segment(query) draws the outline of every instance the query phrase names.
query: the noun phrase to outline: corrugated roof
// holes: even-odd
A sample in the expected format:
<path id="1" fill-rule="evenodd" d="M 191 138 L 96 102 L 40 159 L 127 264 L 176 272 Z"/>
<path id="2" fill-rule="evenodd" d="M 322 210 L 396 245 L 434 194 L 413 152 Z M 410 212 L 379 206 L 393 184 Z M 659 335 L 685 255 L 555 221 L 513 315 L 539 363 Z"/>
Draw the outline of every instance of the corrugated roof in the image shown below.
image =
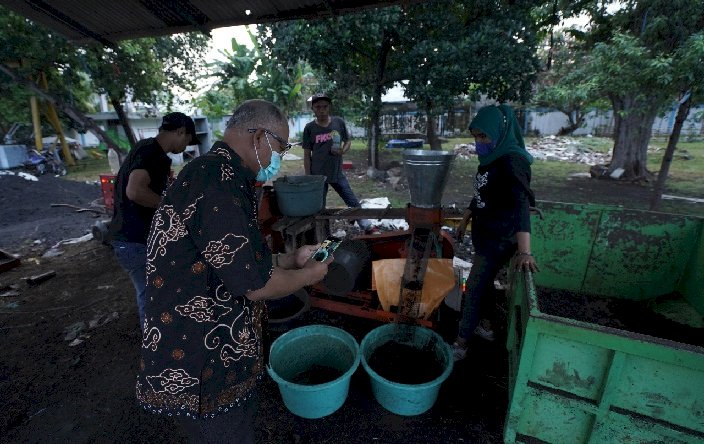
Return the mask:
<path id="1" fill-rule="evenodd" d="M 212 29 L 227 26 L 261 23 L 291 19 L 328 17 L 366 8 L 411 3 L 415 0 L 276 0 L 267 1 L 247 0 L 40 0 L 0 0 L 0 4 L 77 42 L 84 42 L 92 39 L 108 45 L 123 39 L 169 34 L 190 31 L 208 31 Z"/>

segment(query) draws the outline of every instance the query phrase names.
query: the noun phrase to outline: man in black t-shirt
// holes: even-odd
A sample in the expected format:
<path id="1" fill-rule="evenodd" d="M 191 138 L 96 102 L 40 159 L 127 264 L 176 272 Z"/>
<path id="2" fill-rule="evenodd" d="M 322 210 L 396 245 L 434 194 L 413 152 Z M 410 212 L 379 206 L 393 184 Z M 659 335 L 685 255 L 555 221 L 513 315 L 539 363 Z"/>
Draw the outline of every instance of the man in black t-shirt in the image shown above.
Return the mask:
<path id="1" fill-rule="evenodd" d="M 332 186 L 348 207 L 360 207 L 361 205 L 342 170 L 342 155 L 350 150 L 351 142 L 344 119 L 330 114 L 331 100 L 328 96 L 319 92 L 312 97 L 311 104 L 316 119 L 305 126 L 303 134 L 302 146 L 304 150 L 304 167 L 306 175 L 326 175 L 325 193 L 327 196 L 328 186 Z M 368 219 L 358 220 L 359 227 L 368 232 L 371 232 L 371 223 Z"/>
<path id="2" fill-rule="evenodd" d="M 171 160 L 166 153 L 178 154 L 183 152 L 187 146 L 199 143 L 195 133 L 195 122 L 183 113 L 175 112 L 164 116 L 157 137 L 141 140 L 130 152 L 121 165 L 115 184 L 115 204 L 113 218 L 110 224 L 110 233 L 113 239 L 112 243 L 118 262 L 128 272 L 136 291 L 140 328 L 144 326 L 144 299 L 146 283 L 146 248 L 147 238 L 154 213 L 160 202 L 162 194 L 167 187 L 171 164 Z"/>

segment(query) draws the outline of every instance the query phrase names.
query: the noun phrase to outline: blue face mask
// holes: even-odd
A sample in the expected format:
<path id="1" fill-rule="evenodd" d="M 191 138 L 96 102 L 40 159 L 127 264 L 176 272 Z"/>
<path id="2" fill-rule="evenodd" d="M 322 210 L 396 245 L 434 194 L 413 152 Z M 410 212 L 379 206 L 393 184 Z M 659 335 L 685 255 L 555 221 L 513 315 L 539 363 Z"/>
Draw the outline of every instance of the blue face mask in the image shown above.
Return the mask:
<path id="1" fill-rule="evenodd" d="M 496 146 L 496 143 L 497 142 L 493 141 L 489 143 L 485 143 L 475 142 L 475 147 L 477 155 L 482 156 L 486 155 L 492 152 Z"/>
<path id="2" fill-rule="evenodd" d="M 262 165 L 259 159 L 257 150 L 255 146 L 255 152 L 260 168 L 257 175 L 255 179 L 260 182 L 265 182 L 269 180 L 278 174 L 281 164 L 281 158 L 279 152 L 274 152 L 269 141 L 268 135 L 265 135 L 268 144 L 271 152 L 271 158 L 270 163 L 265 169 Z"/>

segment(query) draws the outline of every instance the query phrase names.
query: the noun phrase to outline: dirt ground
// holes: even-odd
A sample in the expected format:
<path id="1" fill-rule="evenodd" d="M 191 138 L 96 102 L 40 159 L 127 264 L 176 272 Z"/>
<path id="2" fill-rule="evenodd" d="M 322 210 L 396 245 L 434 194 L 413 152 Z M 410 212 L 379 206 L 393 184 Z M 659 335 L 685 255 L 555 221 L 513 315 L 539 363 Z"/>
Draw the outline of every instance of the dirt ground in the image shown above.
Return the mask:
<path id="1" fill-rule="evenodd" d="M 182 437 L 178 428 L 168 419 L 145 413 L 134 402 L 134 384 L 141 341 L 131 283 L 115 261 L 109 248 L 92 241 L 66 247 L 61 257 L 24 261 L 22 266 L 0 274 L 0 286 L 19 283 L 19 297 L 4 297 L 0 309 L 0 335 L 3 346 L 3 358 L 0 362 L 0 410 L 5 412 L 0 419 L 0 442 L 181 442 Z M 444 387 L 436 407 L 424 415 L 406 418 L 386 412 L 373 398 L 366 375 L 361 367 L 354 376 L 349 397 L 341 409 L 329 417 L 317 420 L 301 420 L 285 409 L 275 384 L 268 376 L 264 376 L 257 419 L 259 443 L 392 442 L 499 442 L 507 399 L 505 372 L 490 363 L 502 363 L 501 348 L 479 343 L 490 356 L 477 363 L 462 363 Z M 350 332 L 360 341 L 366 332 L 381 324 L 312 310 L 295 324 L 321 323 L 338 326 Z M 22 282 L 22 277 L 39 274 L 51 269 L 57 276 L 32 288 Z M 79 344 L 65 338 L 73 325 L 82 322 L 87 325 L 77 336 Z"/>
<path id="2" fill-rule="evenodd" d="M 16 175 L 0 175 L 0 249 L 9 250 L 14 253 L 43 252 L 60 240 L 81 236 L 90 232 L 91 227 L 99 213 L 87 211 L 77 213 L 75 208 L 65 207 L 51 207 L 51 204 L 67 204 L 82 208 L 88 208 L 103 212 L 101 193 L 99 185 L 72 181 L 48 175 L 39 176 L 39 180 L 35 181 L 26 180 Z"/>
<path id="3" fill-rule="evenodd" d="M 21 255 L 22 266 L 0 273 L 0 413 L 0 442 L 183 442 L 183 436 L 172 420 L 145 413 L 135 403 L 134 386 L 141 340 L 132 285 L 115 260 L 110 248 L 93 241 L 58 246 L 59 256 L 42 257 L 57 242 L 89 233 L 93 223 L 105 216 L 63 207 L 51 207 L 51 203 L 64 203 L 83 208 L 99 208 L 99 185 L 73 182 L 45 175 L 36 183 L 13 176 L 0 176 L 0 249 Z M 508 402 L 507 361 L 503 332 L 498 331 L 498 341 L 491 343 L 478 339 L 472 344 L 475 356 L 460 362 L 442 388 L 436 405 L 427 413 L 412 417 L 397 416 L 383 409 L 373 398 L 368 378 L 361 366 L 353 377 L 349 396 L 340 410 L 325 418 L 307 421 L 290 413 L 283 404 L 277 387 L 268 375 L 264 375 L 256 422 L 258 443 L 501 443 L 504 417 Z M 622 203 L 648 195 L 642 186 L 614 186 L 599 180 L 581 179 L 536 192 L 542 199 L 584 202 L 597 195 Z M 351 333 L 359 341 L 380 323 L 312 309 L 290 326 L 318 323 L 334 325 Z M 445 322 L 441 334 L 451 339 L 457 315 L 448 308 L 441 313 Z M 33 287 L 23 279 L 50 271 L 57 275 Z M 447 201 L 458 196 L 446 196 Z"/>

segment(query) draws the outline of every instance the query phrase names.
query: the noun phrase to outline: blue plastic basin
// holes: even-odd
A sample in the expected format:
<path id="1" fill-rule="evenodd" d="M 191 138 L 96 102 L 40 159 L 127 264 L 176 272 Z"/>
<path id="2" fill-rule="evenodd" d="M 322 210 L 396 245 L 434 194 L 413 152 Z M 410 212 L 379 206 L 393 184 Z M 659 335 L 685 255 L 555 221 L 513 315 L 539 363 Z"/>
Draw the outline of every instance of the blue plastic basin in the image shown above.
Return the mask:
<path id="1" fill-rule="evenodd" d="M 271 345 L 270 360 L 267 370 L 269 374 L 277 383 L 285 405 L 293 414 L 310 419 L 320 418 L 331 414 L 342 406 L 348 394 L 351 377 L 359 365 L 360 359 L 359 346 L 356 340 L 348 333 L 338 328 L 321 325 L 312 325 L 294 329 L 276 339 Z M 342 375 L 331 381 L 319 384 L 307 385 L 294 382 L 298 376 L 313 368 L 322 366 L 336 369 Z"/>
<path id="2" fill-rule="evenodd" d="M 376 400 L 386 409 L 395 414 L 408 416 L 421 414 L 430 409 L 437 399 L 441 385 L 452 372 L 453 364 L 452 352 L 449 346 L 438 334 L 431 330 L 423 327 L 406 325 L 386 324 L 371 331 L 363 338 L 360 347 L 362 365 L 370 376 L 372 391 Z M 369 366 L 368 362 L 375 350 L 390 341 L 394 341 L 420 349 L 429 345 L 433 347 L 438 361 L 445 368 L 440 376 L 429 382 L 418 384 L 404 384 L 388 380 L 381 376 Z M 399 328 L 404 332 L 399 334 Z"/>

